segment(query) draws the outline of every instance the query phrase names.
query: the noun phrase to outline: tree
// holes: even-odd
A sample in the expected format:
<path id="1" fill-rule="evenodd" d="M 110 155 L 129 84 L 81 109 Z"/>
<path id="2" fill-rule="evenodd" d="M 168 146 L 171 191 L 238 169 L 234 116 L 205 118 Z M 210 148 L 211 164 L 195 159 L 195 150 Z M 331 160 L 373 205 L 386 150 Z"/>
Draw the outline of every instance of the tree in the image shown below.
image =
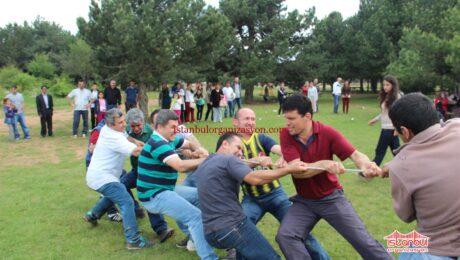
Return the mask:
<path id="1" fill-rule="evenodd" d="M 58 57 L 63 73 L 75 77 L 79 77 L 88 81 L 90 78 L 95 76 L 95 64 L 93 61 L 93 52 L 91 48 L 85 41 L 81 39 L 77 39 L 76 42 L 70 44 L 68 52 L 63 53 Z"/>
<path id="2" fill-rule="evenodd" d="M 49 79 L 53 78 L 54 74 L 55 74 L 56 68 L 49 60 L 49 55 L 42 53 L 35 55 L 34 59 L 26 65 L 27 69 L 33 76 L 38 77 Z"/>

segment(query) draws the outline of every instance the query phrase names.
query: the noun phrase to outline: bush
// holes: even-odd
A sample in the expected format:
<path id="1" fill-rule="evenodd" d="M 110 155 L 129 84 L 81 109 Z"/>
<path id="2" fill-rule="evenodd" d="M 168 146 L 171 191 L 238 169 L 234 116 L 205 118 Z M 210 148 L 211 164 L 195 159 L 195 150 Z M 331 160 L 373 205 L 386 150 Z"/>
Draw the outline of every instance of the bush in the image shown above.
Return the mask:
<path id="1" fill-rule="evenodd" d="M 50 84 L 49 89 L 50 92 L 55 95 L 60 97 L 64 97 L 69 94 L 71 90 L 75 88 L 75 86 L 72 82 L 69 77 L 65 76 L 61 76 L 59 77 L 55 77 Z"/>
<path id="2" fill-rule="evenodd" d="M 36 78 L 28 74 L 23 72 L 17 68 L 13 66 L 8 66 L 0 69 L 0 86 L 5 89 L 9 88 L 13 85 L 17 85 L 20 92 L 30 92 L 33 88 L 39 82 Z"/>
<path id="3" fill-rule="evenodd" d="M 49 60 L 49 56 L 46 54 L 37 54 L 32 61 L 27 64 L 27 68 L 30 73 L 36 77 L 42 77 L 48 79 L 49 79 L 53 78 L 55 74 L 56 68 Z"/>

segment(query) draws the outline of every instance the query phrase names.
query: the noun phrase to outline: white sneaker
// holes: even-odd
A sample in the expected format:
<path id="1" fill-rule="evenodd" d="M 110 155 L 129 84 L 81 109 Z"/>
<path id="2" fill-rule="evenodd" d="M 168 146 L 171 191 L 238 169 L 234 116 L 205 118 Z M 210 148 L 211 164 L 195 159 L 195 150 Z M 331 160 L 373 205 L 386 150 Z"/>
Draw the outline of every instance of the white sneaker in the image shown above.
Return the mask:
<path id="1" fill-rule="evenodd" d="M 186 245 L 187 250 L 193 252 L 191 251 L 196 251 L 196 248 L 193 241 L 190 239 L 189 239 L 187 243 L 187 247 Z"/>
<path id="2" fill-rule="evenodd" d="M 77 137 L 77 135 L 73 135 L 73 138 L 76 139 Z"/>
<path id="3" fill-rule="evenodd" d="M 86 134 L 82 134 L 82 138 L 86 138 Z"/>

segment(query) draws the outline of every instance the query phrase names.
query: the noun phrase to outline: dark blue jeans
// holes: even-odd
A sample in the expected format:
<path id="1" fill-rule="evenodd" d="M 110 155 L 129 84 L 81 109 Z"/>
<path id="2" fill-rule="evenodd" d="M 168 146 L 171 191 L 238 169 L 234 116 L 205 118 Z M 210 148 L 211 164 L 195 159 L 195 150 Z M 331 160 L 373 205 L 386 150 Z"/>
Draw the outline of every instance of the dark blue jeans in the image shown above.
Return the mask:
<path id="1" fill-rule="evenodd" d="M 181 185 L 189 187 L 197 187 L 197 178 L 195 173 L 194 172 L 190 172 L 186 174 L 187 176 L 185 180 L 183 181 Z"/>
<path id="2" fill-rule="evenodd" d="M 399 139 L 397 135 L 395 137 L 393 129 L 382 129 L 381 132 L 375 152 L 375 157 L 373 161 L 378 165 L 380 166 L 385 156 L 387 148 L 390 147 L 392 152 L 400 146 Z"/>
<path id="3" fill-rule="evenodd" d="M 86 110 L 74 110 L 73 119 L 73 135 L 77 135 L 78 130 L 80 121 L 80 114 L 83 119 L 83 127 L 82 134 L 87 134 L 88 126 L 88 111 Z"/>
<path id="4" fill-rule="evenodd" d="M 239 109 L 240 109 L 242 105 L 241 104 L 241 98 L 235 98 L 233 101 L 233 105 L 234 109 L 237 105 L 239 111 Z"/>
<path id="5" fill-rule="evenodd" d="M 287 213 L 292 204 L 282 187 L 279 187 L 271 192 L 256 198 L 252 196 L 244 195 L 242 202 L 242 207 L 245 215 L 256 225 L 259 221 L 267 212 L 271 214 L 281 223 L 284 217 Z M 330 257 L 318 241 L 309 233 L 305 241 L 305 245 L 313 260 L 328 260 Z"/>
<path id="6" fill-rule="evenodd" d="M 339 102 L 340 100 L 340 95 L 333 95 L 334 103 L 334 107 L 333 111 L 334 113 L 338 113 Z"/>
<path id="7" fill-rule="evenodd" d="M 138 173 L 134 170 L 130 172 L 121 176 L 120 178 L 120 182 L 125 185 L 126 188 L 128 192 L 132 198 L 135 204 L 135 208 L 137 209 L 140 207 L 139 203 L 135 199 L 131 191 L 131 189 L 136 188 L 137 174 Z M 168 227 L 166 222 L 164 219 L 163 215 L 159 214 L 156 214 L 148 212 L 148 216 L 149 218 L 150 224 L 154 232 L 159 235 L 163 231 L 167 230 Z"/>
<path id="8" fill-rule="evenodd" d="M 247 218 L 235 226 L 222 229 L 218 231 L 212 232 L 205 235 L 206 239 L 211 246 L 222 249 L 231 248 L 235 248 L 237 252 L 237 259 L 240 260 L 244 259 L 251 260 L 258 260 L 262 259 L 266 260 L 277 259 L 281 259 L 270 244 L 251 221 Z"/>
<path id="9" fill-rule="evenodd" d="M 15 115 L 16 123 L 18 123 L 21 127 L 23 131 L 24 137 L 26 139 L 30 138 L 30 135 L 29 130 L 25 122 L 25 116 L 23 112 L 19 113 L 16 113 Z M 16 127 L 17 134 L 16 138 L 19 138 L 19 127 Z M 16 136 L 16 133 L 15 134 Z"/>

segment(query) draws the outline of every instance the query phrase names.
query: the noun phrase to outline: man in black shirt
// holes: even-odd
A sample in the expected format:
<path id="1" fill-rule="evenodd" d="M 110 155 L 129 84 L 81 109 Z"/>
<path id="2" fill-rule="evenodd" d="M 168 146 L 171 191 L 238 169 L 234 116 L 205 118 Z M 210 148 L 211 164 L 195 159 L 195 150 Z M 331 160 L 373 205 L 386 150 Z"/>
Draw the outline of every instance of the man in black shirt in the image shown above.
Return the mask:
<path id="1" fill-rule="evenodd" d="M 113 108 L 120 108 L 121 100 L 121 92 L 116 86 L 116 81 L 112 79 L 111 81 L 110 79 L 110 86 L 105 88 L 104 93 L 104 98 L 106 99 L 107 105 L 107 111 Z"/>

